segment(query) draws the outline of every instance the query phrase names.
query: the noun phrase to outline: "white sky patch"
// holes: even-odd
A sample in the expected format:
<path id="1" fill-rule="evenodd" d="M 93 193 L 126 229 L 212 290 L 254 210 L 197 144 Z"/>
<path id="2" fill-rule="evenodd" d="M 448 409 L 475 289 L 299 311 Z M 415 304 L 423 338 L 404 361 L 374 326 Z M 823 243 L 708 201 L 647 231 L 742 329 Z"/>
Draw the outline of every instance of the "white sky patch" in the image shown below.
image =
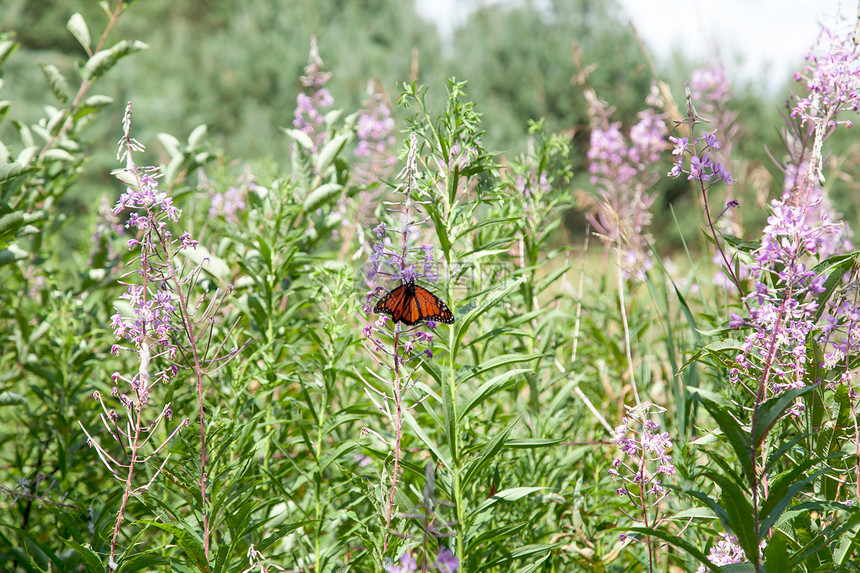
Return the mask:
<path id="1" fill-rule="evenodd" d="M 679 49 L 690 58 L 709 60 L 718 55 L 723 59 L 730 77 L 737 79 L 765 79 L 764 87 L 771 91 L 790 79 L 792 73 L 800 70 L 805 55 L 817 36 L 822 23 L 832 23 L 838 10 L 849 16 L 857 12 L 857 1 L 819 0 L 617 0 L 634 24 L 643 40 L 658 62 L 667 60 L 673 49 Z M 477 6 L 497 0 L 415 0 L 418 13 L 437 24 L 443 35 L 449 35 L 455 27 L 464 24 L 469 13 Z"/>

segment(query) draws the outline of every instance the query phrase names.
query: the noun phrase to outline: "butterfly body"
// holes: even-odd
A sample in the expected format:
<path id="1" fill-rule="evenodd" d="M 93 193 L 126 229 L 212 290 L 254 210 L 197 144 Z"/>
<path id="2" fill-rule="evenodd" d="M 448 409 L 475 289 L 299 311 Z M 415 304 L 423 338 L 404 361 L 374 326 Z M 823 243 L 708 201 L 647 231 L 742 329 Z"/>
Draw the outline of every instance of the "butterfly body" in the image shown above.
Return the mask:
<path id="1" fill-rule="evenodd" d="M 428 321 L 450 324 L 454 322 L 454 315 L 441 299 L 423 287 L 416 285 L 413 280 L 402 284 L 384 295 L 373 308 L 373 312 L 390 316 L 394 322 L 401 322 L 409 326 Z"/>

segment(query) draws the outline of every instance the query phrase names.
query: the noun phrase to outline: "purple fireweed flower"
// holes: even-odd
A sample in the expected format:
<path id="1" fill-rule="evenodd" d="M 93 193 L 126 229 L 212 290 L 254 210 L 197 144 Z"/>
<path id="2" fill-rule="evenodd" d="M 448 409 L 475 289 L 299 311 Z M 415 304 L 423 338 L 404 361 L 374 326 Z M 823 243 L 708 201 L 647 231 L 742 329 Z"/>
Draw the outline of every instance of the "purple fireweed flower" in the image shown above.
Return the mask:
<path id="1" fill-rule="evenodd" d="M 857 111 L 860 100 L 860 60 L 853 30 L 838 30 L 839 23 L 832 28 L 823 28 L 815 43 L 806 56 L 807 63 L 802 74 L 795 74 L 796 81 L 805 83 L 809 95 L 798 101 L 791 113 L 792 117 L 800 117 L 802 124 L 810 120 L 816 121 L 823 119 L 827 122 L 829 127 L 838 124 L 837 118 L 840 113 L 846 111 Z M 845 121 L 845 125 L 851 125 L 851 121 Z"/>
<path id="2" fill-rule="evenodd" d="M 223 216 L 228 222 L 237 222 L 236 213 L 245 209 L 244 194 L 237 188 L 232 186 L 224 193 L 216 193 L 212 195 L 209 216 L 212 217 Z"/>
<path id="3" fill-rule="evenodd" d="M 368 184 L 390 175 L 396 159 L 392 151 L 396 141 L 392 134 L 395 124 L 389 107 L 383 99 L 383 94 L 376 90 L 371 82 L 368 88 L 369 96 L 363 105 L 363 110 L 359 116 L 356 125 L 356 135 L 358 142 L 354 153 L 361 161 L 357 162 L 355 166 L 357 181 L 361 184 Z"/>
<path id="4" fill-rule="evenodd" d="M 841 223 L 841 215 L 834 211 L 832 204 L 817 175 L 813 173 L 812 182 L 803 182 L 808 173 L 808 162 L 804 161 L 798 166 L 791 164 L 785 166 L 785 178 L 783 190 L 783 203 L 788 204 L 795 202 L 795 198 L 801 197 L 797 191 L 801 188 L 805 188 L 806 193 L 802 196 L 805 206 L 804 224 L 811 227 L 817 223 L 826 221 L 834 224 L 826 227 L 817 239 L 818 244 L 817 253 L 821 259 L 838 254 L 845 254 L 854 250 L 851 238 L 853 234 L 849 226 Z"/>
<path id="5" fill-rule="evenodd" d="M 144 172 L 139 177 L 139 188 L 127 187 L 126 192 L 121 195 L 113 210 L 114 214 L 119 214 L 124 210 L 132 211 L 129 215 L 129 221 L 125 224 L 126 228 L 133 226 L 143 230 L 152 222 L 149 217 L 141 217 L 132 210 L 142 209 L 151 216 L 151 211 L 156 208 L 162 212 L 170 221 L 177 222 L 181 213 L 179 209 L 173 206 L 172 198 L 168 197 L 166 193 L 158 190 L 158 184 L 156 179 L 152 174 Z"/>
<path id="6" fill-rule="evenodd" d="M 308 135 L 313 144 L 310 152 L 316 152 L 319 146 L 325 139 L 327 135 L 324 128 L 325 118 L 325 109 L 333 106 L 334 100 L 328 89 L 324 87 L 331 76 L 331 72 L 322 72 L 323 62 L 319 55 L 317 37 L 312 35 L 308 66 L 305 67 L 305 75 L 300 78 L 304 87 L 312 91 L 310 95 L 300 92 L 297 97 L 297 104 L 294 114 L 293 126 Z"/>
<path id="7" fill-rule="evenodd" d="M 140 269 L 136 274 L 142 278 L 142 284 L 120 282 L 128 289 L 118 297 L 123 303 L 124 313 L 115 308 L 110 321 L 117 339 L 131 342 L 142 363 L 147 363 L 147 371 L 142 368 L 130 382 L 142 401 L 151 384 L 158 380 L 169 380 L 179 371 L 173 364 L 159 371 L 148 373 L 149 359 L 161 356 L 172 362 L 179 350 L 174 342 L 175 334 L 182 329 L 175 297 L 168 284 L 167 268 L 161 262 L 182 250 L 196 247 L 198 243 L 185 231 L 176 239 L 167 227 L 168 222 L 177 224 L 182 214 L 165 191 L 158 190 L 158 169 L 151 167 L 139 167 L 134 164 L 132 151 L 143 151 L 143 146 L 129 136 L 131 108 L 129 103 L 124 120 L 125 137 L 120 140 L 120 159 L 126 160 L 125 181 L 133 180 L 136 184 L 128 186 L 115 205 L 112 213 L 125 216 L 125 228 L 135 233 L 135 237 L 127 241 L 128 248 L 136 252 Z M 126 348 L 116 343 L 110 351 L 116 355 Z"/>
<path id="8" fill-rule="evenodd" d="M 823 186 L 822 145 L 838 125 L 850 125 L 850 121 L 839 121 L 839 114 L 857 109 L 860 84 L 860 61 L 850 32 L 839 32 L 835 28 L 822 31 L 808 56 L 804 73 L 795 75 L 798 81 L 804 80 L 808 95 L 798 100 L 791 113 L 797 124 L 791 124 L 789 158 L 782 168 L 785 175 L 782 198 L 772 204 L 773 212 L 763 233 L 761 247 L 755 251 L 751 270 L 758 276 L 754 292 L 749 295 L 750 315 L 743 322 L 733 319 L 732 323 L 752 328 L 730 374 L 733 381 L 743 383 L 755 392 L 760 384 L 764 385 L 766 398 L 792 388 L 802 387 L 808 341 L 813 338 L 824 351 L 823 368 L 831 370 L 858 351 L 857 296 L 854 276 L 846 277 L 831 293 L 823 309 L 819 309 L 817 298 L 824 290 L 824 275 L 816 275 L 811 271 L 821 259 L 853 250 L 850 231 L 833 210 Z M 792 413 L 799 413 L 799 403 Z M 839 376 L 824 376 L 831 380 Z"/>
<path id="9" fill-rule="evenodd" d="M 703 120 L 714 129 L 702 140 L 710 161 L 704 168 L 702 181 L 721 181 L 725 183 L 726 203 L 733 200 L 734 188 L 728 165 L 737 163 L 731 161 L 733 145 L 743 133 L 743 126 L 738 120 L 738 111 L 729 108 L 729 104 L 733 96 L 728 78 L 722 62 L 718 61 L 706 68 L 696 70 L 692 73 L 689 94 Z M 742 229 L 736 213 L 723 210 L 712 223 L 724 233 L 734 236 L 742 236 Z M 736 286 L 725 277 L 725 269 L 719 269 L 715 282 L 727 285 L 730 290 L 736 290 Z M 680 174 L 683 162 L 672 168 L 671 176 L 676 177 Z M 725 260 L 719 260 L 720 265 L 725 265 Z M 720 134 L 720 139 L 716 139 L 716 134 Z"/>
<path id="10" fill-rule="evenodd" d="M 142 238 L 128 241 L 129 249 L 139 249 L 143 271 L 149 278 L 148 287 L 125 283 L 129 290 L 119 297 L 126 301 L 134 317 L 125 317 L 117 310 L 112 317 L 115 335 L 131 341 L 138 347 L 146 341 L 154 342 L 170 353 L 176 352 L 170 336 L 175 330 L 175 315 L 176 309 L 173 305 L 172 294 L 165 288 L 163 276 L 154 271 L 157 267 L 148 261 L 167 244 L 177 249 L 194 248 L 197 244 L 186 231 L 175 241 L 166 227 L 165 219 L 177 223 L 182 212 L 173 205 L 172 199 L 158 189 L 156 178 L 143 171 L 138 180 L 141 184 L 136 188 L 129 187 L 122 195 L 114 209 L 115 214 L 127 212 L 126 228 L 136 229 Z"/>
<path id="11" fill-rule="evenodd" d="M 602 103 L 592 93 L 589 98 L 592 120 L 590 147 L 588 152 L 590 181 L 596 187 L 601 200 L 595 202 L 587 218 L 605 243 L 621 249 L 621 269 L 625 276 L 644 280 L 646 271 L 653 265 L 647 244 L 652 240 L 646 231 L 651 220 L 650 207 L 655 199 L 648 191 L 658 175 L 652 169 L 667 146 L 665 142 L 667 131 L 663 115 L 650 108 L 639 113 L 639 122 L 630 129 L 629 138 L 623 135 L 620 123 L 610 123 Z M 658 103 L 651 95 L 648 100 Z"/>
<path id="12" fill-rule="evenodd" d="M 437 559 L 434 565 L 435 569 L 441 573 L 455 573 L 459 567 L 459 561 L 455 555 L 448 548 L 442 547 L 439 552 Z"/>
<path id="13" fill-rule="evenodd" d="M 685 137 L 680 139 L 672 137 L 668 139 L 674 144 L 673 155 L 680 156 L 668 174 L 673 177 L 677 177 L 684 173 L 688 174 L 687 180 L 699 179 L 704 182 L 716 181 L 720 180 L 727 184 L 732 183 L 732 177 L 726 168 L 719 162 L 713 160 L 712 151 L 720 148 L 721 144 L 716 135 L 716 131 L 712 131 L 704 136 L 694 138 L 691 144 Z M 689 168 L 684 168 L 684 155 L 689 156 Z"/>
<path id="14" fill-rule="evenodd" d="M 693 99 L 699 103 L 702 110 L 708 113 L 713 113 L 720 107 L 725 105 L 732 97 L 729 81 L 721 62 L 716 67 L 693 70 L 690 83 Z"/>
<path id="15" fill-rule="evenodd" d="M 380 222 L 377 226 L 372 229 L 373 233 L 376 235 L 377 239 L 381 239 L 385 236 L 386 225 L 384 222 Z"/>
<path id="16" fill-rule="evenodd" d="M 672 447 L 672 442 L 667 432 L 660 432 L 660 425 L 649 418 L 651 412 L 658 413 L 665 410 L 647 402 L 630 409 L 628 415 L 622 419 L 622 423 L 615 428 L 613 440 L 624 455 L 612 461 L 612 469 L 607 471 L 614 480 L 620 480 L 639 487 L 650 486 L 646 493 L 663 493 L 663 489 L 660 485 L 660 477 L 675 474 L 675 468 L 668 453 Z M 624 489 L 626 494 L 630 487 L 618 488 Z"/>
<path id="17" fill-rule="evenodd" d="M 388 278 L 395 287 L 418 280 L 434 283 L 438 278 L 434 268 L 433 245 L 426 243 L 416 245 L 418 237 L 417 226 L 412 217 L 404 211 L 401 215 L 400 230 L 392 230 L 383 221 L 373 227 L 371 232 L 378 239 L 373 245 L 369 260 L 369 264 L 365 266 L 365 278 L 371 285 L 381 277 Z M 413 146 L 405 170 L 400 174 L 404 181 L 411 181 L 416 167 Z M 367 314 L 375 306 L 374 301 L 384 289 L 377 287 L 368 294 L 363 309 Z M 417 351 L 414 342 L 400 346 L 399 350 L 405 352 L 401 359 L 407 360 L 414 355 L 412 351 Z M 407 329 L 407 334 L 412 334 L 421 330 L 424 325 L 431 329 L 435 326 L 426 322 Z M 406 196 L 404 204 L 411 205 L 414 210 L 417 206 L 410 198 L 411 190 L 408 185 L 404 187 Z M 401 323 L 383 323 L 383 327 L 388 331 L 396 326 L 400 328 Z M 418 338 L 415 342 L 428 343 L 432 341 L 432 336 Z M 422 350 L 419 355 L 433 355 Z M 395 242 L 388 236 L 394 236 Z M 394 244 L 399 238 L 399 245 Z M 413 141 L 412 146 L 418 145 Z"/>
<path id="18" fill-rule="evenodd" d="M 772 201 L 773 211 L 762 234 L 761 245 L 753 254 L 752 274 L 758 278 L 754 284 L 754 291 L 747 296 L 749 315 L 745 319 L 735 314 L 730 322 L 732 326 L 751 328 L 736 359 L 736 367 L 731 370 L 730 379 L 735 383 L 741 383 L 756 395 L 761 383 L 765 391 L 764 400 L 787 390 L 804 386 L 803 376 L 807 360 L 806 346 L 809 337 L 815 332 L 828 332 L 826 315 L 824 325 L 815 326 L 815 316 L 819 308 L 817 298 L 824 290 L 824 275 L 816 275 L 810 267 L 818 259 L 826 234 L 838 232 L 838 225 L 831 222 L 825 212 L 814 222 L 808 218 L 808 205 L 793 205 L 787 202 L 789 196 L 787 192 L 781 201 Z"/>
<path id="19" fill-rule="evenodd" d="M 721 539 L 712 547 L 708 556 L 708 560 L 713 564 L 718 566 L 742 563 L 747 563 L 748 561 L 744 551 L 738 543 L 737 537 L 722 533 L 720 535 Z M 705 573 L 709 570 L 704 565 L 700 565 L 696 573 Z"/>
<path id="20" fill-rule="evenodd" d="M 640 520 L 648 527 L 658 527 L 662 521 L 661 506 L 663 501 L 668 495 L 662 483 L 662 479 L 675 474 L 675 468 L 671 461 L 670 451 L 672 447 L 672 442 L 667 432 L 660 432 L 660 425 L 651 419 L 652 415 L 663 413 L 665 409 L 648 402 L 644 402 L 635 407 L 627 407 L 628 414 L 614 430 L 613 440 L 619 447 L 621 455 L 613 460 L 611 467 L 607 472 L 613 480 L 622 482 L 615 492 L 620 497 L 626 497 L 639 514 L 635 517 L 623 509 L 623 513 L 632 519 Z"/>
<path id="21" fill-rule="evenodd" d="M 406 552 L 401 557 L 398 563 L 390 565 L 386 569 L 387 573 L 407 573 L 418 570 L 418 565 L 414 558 Z"/>

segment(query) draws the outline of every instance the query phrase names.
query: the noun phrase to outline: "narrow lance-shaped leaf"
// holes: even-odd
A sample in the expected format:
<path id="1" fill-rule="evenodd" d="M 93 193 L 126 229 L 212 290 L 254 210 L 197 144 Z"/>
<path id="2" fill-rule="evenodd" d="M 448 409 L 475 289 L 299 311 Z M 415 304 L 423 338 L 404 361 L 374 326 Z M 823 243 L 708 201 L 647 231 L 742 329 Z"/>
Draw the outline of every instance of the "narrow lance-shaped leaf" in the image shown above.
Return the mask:
<path id="1" fill-rule="evenodd" d="M 75 13 L 68 20 L 66 27 L 84 48 L 89 53 L 91 50 L 91 37 L 86 23 L 83 17 L 80 13 Z"/>
<path id="2" fill-rule="evenodd" d="M 748 484 L 754 483 L 755 473 L 753 459 L 753 453 L 749 433 L 744 431 L 739 422 L 726 411 L 713 401 L 703 398 L 701 394 L 696 394 L 695 399 L 701 401 L 714 419 L 728 440 L 740 464 Z"/>
<path id="3" fill-rule="evenodd" d="M 68 85 L 66 80 L 57 67 L 51 64 L 41 64 L 40 67 L 51 91 L 60 104 L 66 105 L 68 101 Z"/>
<path id="4" fill-rule="evenodd" d="M 122 40 L 110 48 L 98 52 L 91 57 L 86 63 L 82 72 L 83 78 L 89 82 L 93 82 L 116 65 L 117 62 L 124 57 L 143 50 L 148 49 L 148 45 L 139 41 L 130 41 Z"/>

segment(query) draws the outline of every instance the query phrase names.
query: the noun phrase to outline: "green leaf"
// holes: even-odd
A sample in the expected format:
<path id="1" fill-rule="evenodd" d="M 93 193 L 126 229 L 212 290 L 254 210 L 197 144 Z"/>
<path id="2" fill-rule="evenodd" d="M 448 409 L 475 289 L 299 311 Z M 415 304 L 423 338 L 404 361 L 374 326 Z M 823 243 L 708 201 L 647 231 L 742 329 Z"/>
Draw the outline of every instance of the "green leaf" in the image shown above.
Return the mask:
<path id="1" fill-rule="evenodd" d="M 201 124 L 194 128 L 188 137 L 187 142 L 189 150 L 195 149 L 204 141 L 208 131 L 207 125 Z"/>
<path id="2" fill-rule="evenodd" d="M 721 363 L 734 358 L 738 352 L 742 350 L 743 341 L 727 338 L 728 339 L 719 340 L 705 346 L 700 349 L 680 367 L 679 373 L 684 371 L 687 367 L 707 356 L 715 356 Z M 730 356 L 726 355 L 726 351 L 731 351 Z"/>
<path id="3" fill-rule="evenodd" d="M 526 523 L 517 523 L 509 525 L 486 529 L 479 534 L 472 538 L 468 538 L 468 544 L 465 550 L 465 555 L 470 555 L 476 552 L 481 544 L 497 541 L 507 540 L 511 538 L 523 529 L 530 525 Z"/>
<path id="4" fill-rule="evenodd" d="M 792 405 L 797 398 L 811 392 L 816 389 L 816 385 L 810 385 L 802 388 L 790 390 L 768 400 L 759 407 L 757 418 L 752 428 L 753 436 L 753 447 L 757 450 L 775 423 L 779 420 Z"/>
<path id="5" fill-rule="evenodd" d="M 791 566 L 791 560 L 789 550 L 789 540 L 781 530 L 774 530 L 770 538 L 764 551 L 765 572 L 789 572 L 794 570 Z"/>
<path id="6" fill-rule="evenodd" d="M 403 418 L 411 429 L 449 470 L 453 469 L 451 461 L 448 457 L 443 455 L 438 446 L 426 433 L 417 422 L 407 408 L 402 410 L 402 411 Z"/>
<path id="7" fill-rule="evenodd" d="M 190 247 L 185 249 L 181 249 L 178 254 L 195 265 L 202 265 L 202 269 L 223 283 L 229 280 L 230 276 L 230 268 L 224 260 L 211 254 L 201 243 L 194 247 Z"/>
<path id="8" fill-rule="evenodd" d="M 271 530 L 271 534 L 267 537 L 257 546 L 260 551 L 265 551 L 274 544 L 282 542 L 283 539 L 295 531 L 306 526 L 315 524 L 319 521 L 312 519 L 311 519 L 301 521 L 278 526 Z M 268 529 L 265 531 L 268 533 Z"/>
<path id="9" fill-rule="evenodd" d="M 486 571 L 490 571 L 509 570 L 503 565 L 509 565 L 519 559 L 526 559 L 530 563 L 516 572 L 534 571 L 533 566 L 542 564 L 551 555 L 551 551 L 562 544 L 558 543 L 553 544 L 541 544 L 527 545 L 516 548 L 502 558 L 481 565 L 475 572 Z"/>
<path id="10" fill-rule="evenodd" d="M 107 106 L 112 104 L 115 100 L 111 97 L 106 95 L 99 94 L 95 94 L 86 98 L 83 103 L 83 107 L 90 108 L 93 110 L 96 110 Z"/>
<path id="11" fill-rule="evenodd" d="M 146 570 L 146 571 L 163 570 L 162 568 L 155 566 L 162 566 L 168 563 L 166 559 L 160 555 L 152 553 L 138 553 L 127 557 L 124 557 L 119 560 L 119 566 L 116 573 L 131 573 L 135 571 Z"/>
<path id="12" fill-rule="evenodd" d="M 824 260 L 813 268 L 811 272 L 818 276 L 825 274 L 828 275 L 823 284 L 823 292 L 819 293 L 817 298 L 818 308 L 811 320 L 813 324 L 817 323 L 825 311 L 829 307 L 825 303 L 829 300 L 833 293 L 843 282 L 843 278 L 858 261 L 858 255 L 853 253 L 846 255 L 837 255 Z"/>
<path id="13" fill-rule="evenodd" d="M 466 415 L 490 397 L 511 387 L 517 384 L 519 375 L 532 371 L 529 369 L 515 369 L 501 373 L 483 384 L 475 391 L 465 406 L 460 411 L 458 417 L 458 423 L 462 421 Z"/>
<path id="14" fill-rule="evenodd" d="M 16 533 L 22 542 L 21 544 L 30 558 L 30 562 L 38 567 L 44 567 L 45 570 L 50 569 L 49 562 L 58 571 L 64 571 L 65 567 L 61 559 L 46 546 L 39 542 L 31 532 L 10 525 L 0 524 L 0 527 L 5 527 Z"/>
<path id="15" fill-rule="evenodd" d="M 457 240 L 470 235 L 475 231 L 485 227 L 509 224 L 521 221 L 521 217 L 497 217 L 484 219 L 474 224 L 463 229 L 456 237 Z"/>
<path id="16" fill-rule="evenodd" d="M 96 53 L 87 61 L 82 72 L 83 79 L 91 83 L 108 71 L 114 67 L 119 60 L 129 55 L 148 49 L 148 45 L 139 41 L 130 41 L 122 40 L 110 48 L 101 51 Z"/>
<path id="17" fill-rule="evenodd" d="M 720 503 L 715 501 L 709 497 L 698 492 L 690 493 L 703 501 L 711 507 L 720 519 L 726 531 L 731 531 L 738 538 L 738 543 L 744 550 L 751 562 L 755 563 L 759 558 L 759 540 L 755 532 L 755 516 L 752 505 L 744 491 L 734 481 L 713 471 L 705 470 L 700 474 L 709 478 L 721 488 Z"/>
<path id="18" fill-rule="evenodd" d="M 523 439 L 515 439 L 507 440 L 505 446 L 508 449 L 528 449 L 548 447 L 562 442 L 563 438 L 548 439 L 534 438 L 525 438 Z"/>
<path id="19" fill-rule="evenodd" d="M 175 543 L 179 546 L 190 561 L 197 569 L 203 573 L 209 573 L 210 567 L 206 559 L 202 544 L 198 538 L 192 533 L 171 524 L 163 523 L 153 520 L 141 520 L 136 523 L 152 526 L 171 534 Z"/>
<path id="20" fill-rule="evenodd" d="M 860 546 L 860 536 L 857 525 L 860 523 L 860 511 L 856 508 L 851 508 L 851 514 L 849 518 L 840 529 L 834 532 L 836 538 L 839 540 L 833 550 L 833 559 L 835 563 L 841 566 L 845 566 L 857 557 L 856 551 Z"/>
<path id="21" fill-rule="evenodd" d="M 789 506 L 796 495 L 802 491 L 824 471 L 815 472 L 801 480 L 797 479 L 809 468 L 817 464 L 819 460 L 813 459 L 805 461 L 797 467 L 793 468 L 774 479 L 769 489 L 767 499 L 762 502 L 759 514 L 760 525 L 760 531 L 768 531 L 775 526 L 782 514 Z"/>
<path id="22" fill-rule="evenodd" d="M 753 483 L 755 473 L 753 461 L 753 452 L 751 445 L 749 433 L 744 431 L 740 424 L 731 414 L 724 410 L 717 404 L 697 393 L 694 398 L 702 402 L 716 422 L 728 440 L 740 464 L 748 484 Z"/>
<path id="23" fill-rule="evenodd" d="M 284 133 L 290 137 L 294 140 L 305 149 L 308 150 L 312 149 L 314 147 L 314 143 L 312 139 L 307 134 L 300 130 L 296 129 L 288 128 L 283 129 Z"/>
<path id="24" fill-rule="evenodd" d="M 503 501 L 516 501 L 529 495 L 550 488 L 544 487 L 516 487 L 503 490 L 498 492 L 486 500 L 477 508 L 470 513 L 470 517 L 473 517 Z"/>
<path id="25" fill-rule="evenodd" d="M 343 149 L 344 145 L 351 139 L 351 132 L 334 136 L 319 152 L 318 156 L 317 173 L 324 174 L 330 166 L 339 152 Z"/>
<path id="26" fill-rule="evenodd" d="M 30 166 L 19 163 L 8 163 L 0 164 L 0 184 L 4 184 L 15 178 L 35 170 L 35 167 Z"/>
<path id="27" fill-rule="evenodd" d="M 91 48 L 91 39 L 88 27 L 83 17 L 80 13 L 74 13 L 69 19 L 66 26 L 67 28 L 87 52 L 90 52 Z"/>
<path id="28" fill-rule="evenodd" d="M 340 196 L 343 186 L 337 183 L 328 183 L 319 186 L 308 194 L 304 199 L 302 209 L 307 213 L 314 211 L 325 203 L 328 203 Z"/>
<path id="29" fill-rule="evenodd" d="M 70 539 L 62 539 L 65 545 L 75 550 L 81 557 L 86 567 L 86 571 L 89 573 L 105 573 L 105 568 L 100 558 L 92 549 L 88 544 L 82 545 Z"/>
<path id="30" fill-rule="evenodd" d="M 504 446 L 508 436 L 519 420 L 518 417 L 505 429 L 484 445 L 478 455 L 467 464 L 462 482 L 466 484 L 470 484 L 476 479 L 479 472 L 490 463 L 495 456 Z"/>
<path id="31" fill-rule="evenodd" d="M 31 213 L 25 213 L 20 211 L 16 211 L 0 217 L 0 240 L 10 240 L 15 236 L 19 236 L 28 234 L 32 234 L 33 229 L 29 228 L 31 224 L 40 222 L 46 219 L 48 215 L 43 211 L 38 211 Z M 11 244 L 8 249 L 16 254 L 23 252 L 23 250 Z"/>
<path id="32" fill-rule="evenodd" d="M 551 286 L 557 279 L 566 273 L 573 267 L 574 263 L 569 263 L 569 264 L 561 266 L 550 273 L 535 285 L 535 293 L 541 293 Z"/>
<path id="33" fill-rule="evenodd" d="M 0 100 L 0 124 L 4 120 L 11 106 L 11 102 L 7 100 Z M 4 163 L 7 162 L 10 156 L 8 151 L 1 141 L 0 144 L 0 163 Z"/>
<path id="34" fill-rule="evenodd" d="M 55 97 L 62 105 L 66 105 L 68 101 L 68 85 L 66 80 L 57 67 L 51 64 L 40 64 L 40 67 L 47 81 L 49 87 Z"/>
<path id="35" fill-rule="evenodd" d="M 5 61 L 8 57 L 14 50 L 18 48 L 19 44 L 16 42 L 9 40 L 0 42 L 0 74 L 2 74 L 2 66 Z"/>
<path id="36" fill-rule="evenodd" d="M 494 369 L 515 364 L 539 359 L 541 356 L 537 355 L 515 354 L 506 354 L 494 357 L 483 361 L 476 367 L 470 366 L 468 369 L 464 368 L 459 371 L 457 381 L 460 385 L 474 377 Z"/>
<path id="37" fill-rule="evenodd" d="M 75 161 L 75 157 L 70 153 L 64 149 L 56 148 L 50 148 L 41 156 L 46 160 L 65 162 L 71 163 Z"/>

